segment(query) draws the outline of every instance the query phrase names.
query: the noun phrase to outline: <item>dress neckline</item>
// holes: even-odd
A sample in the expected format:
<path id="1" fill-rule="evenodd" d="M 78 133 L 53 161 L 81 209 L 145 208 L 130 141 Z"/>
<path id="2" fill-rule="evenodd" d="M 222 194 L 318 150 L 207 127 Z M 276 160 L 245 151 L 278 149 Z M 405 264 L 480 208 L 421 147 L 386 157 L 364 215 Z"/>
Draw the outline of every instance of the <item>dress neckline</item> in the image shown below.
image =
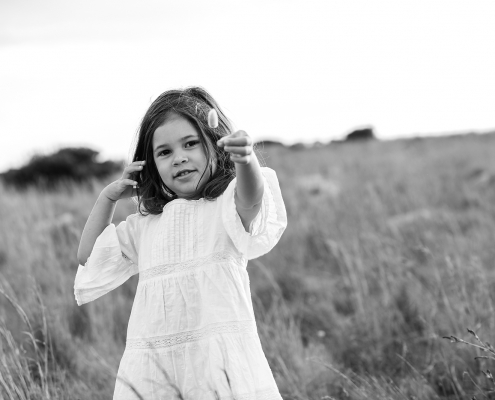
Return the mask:
<path id="1" fill-rule="evenodd" d="M 201 202 L 202 202 L 206 199 L 202 198 L 196 200 L 192 200 L 181 198 L 176 198 L 166 203 L 164 207 L 165 208 L 170 205 L 172 204 L 176 204 L 180 203 L 185 204 L 195 204 Z"/>

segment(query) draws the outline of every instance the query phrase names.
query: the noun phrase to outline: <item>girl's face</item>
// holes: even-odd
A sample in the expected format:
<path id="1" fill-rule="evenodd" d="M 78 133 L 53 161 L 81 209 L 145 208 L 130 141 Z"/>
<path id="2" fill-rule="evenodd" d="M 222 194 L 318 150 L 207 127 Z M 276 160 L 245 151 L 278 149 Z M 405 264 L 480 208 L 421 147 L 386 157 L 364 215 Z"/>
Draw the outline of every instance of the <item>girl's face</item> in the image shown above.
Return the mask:
<path id="1" fill-rule="evenodd" d="M 174 114 L 166 120 L 167 121 L 155 130 L 152 141 L 153 151 L 153 157 L 159 174 L 164 184 L 171 190 L 177 194 L 178 198 L 193 199 L 199 199 L 201 190 L 210 178 L 210 170 L 204 149 L 201 143 L 199 135 L 195 127 L 186 119 L 181 116 Z M 217 163 L 213 162 L 212 169 L 212 173 L 215 173 Z"/>

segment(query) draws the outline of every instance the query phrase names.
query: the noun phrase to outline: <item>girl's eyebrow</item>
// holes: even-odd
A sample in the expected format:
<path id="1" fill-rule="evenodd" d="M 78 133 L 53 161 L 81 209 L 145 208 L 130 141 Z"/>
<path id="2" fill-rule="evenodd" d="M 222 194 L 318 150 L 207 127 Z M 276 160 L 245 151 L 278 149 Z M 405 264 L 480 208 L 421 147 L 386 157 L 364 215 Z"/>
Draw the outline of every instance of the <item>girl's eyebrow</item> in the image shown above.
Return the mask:
<path id="1" fill-rule="evenodd" d="M 180 141 L 185 141 L 191 138 L 198 138 L 198 135 L 188 135 L 181 138 Z M 166 143 L 162 144 L 161 144 L 154 149 L 155 152 L 162 148 L 164 148 L 168 146 L 168 144 Z"/>

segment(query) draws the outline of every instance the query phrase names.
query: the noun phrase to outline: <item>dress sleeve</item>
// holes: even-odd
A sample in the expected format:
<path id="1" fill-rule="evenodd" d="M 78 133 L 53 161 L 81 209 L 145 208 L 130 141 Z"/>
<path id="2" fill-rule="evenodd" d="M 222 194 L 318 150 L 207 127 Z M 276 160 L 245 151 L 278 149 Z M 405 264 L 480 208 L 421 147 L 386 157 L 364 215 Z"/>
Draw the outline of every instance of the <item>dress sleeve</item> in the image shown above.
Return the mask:
<path id="1" fill-rule="evenodd" d="M 138 256 L 139 222 L 140 216 L 133 214 L 124 221 L 120 223 L 117 227 L 113 224 L 108 225 L 96 240 L 94 247 L 85 265 L 79 265 L 75 279 L 74 292 L 77 304 L 80 305 L 90 302 L 104 295 L 122 284 L 132 276 L 138 272 Z"/>
<path id="2" fill-rule="evenodd" d="M 261 208 L 257 215 L 250 225 L 249 232 L 246 232 L 236 208 L 235 201 L 235 194 L 237 178 L 232 180 L 222 196 L 222 217 L 224 226 L 229 236 L 238 250 L 248 259 L 253 259 L 261 256 L 267 253 L 277 244 L 287 225 L 287 217 L 284 203 L 278 181 L 275 171 L 266 167 L 261 168 L 264 182 L 264 191 Z"/>

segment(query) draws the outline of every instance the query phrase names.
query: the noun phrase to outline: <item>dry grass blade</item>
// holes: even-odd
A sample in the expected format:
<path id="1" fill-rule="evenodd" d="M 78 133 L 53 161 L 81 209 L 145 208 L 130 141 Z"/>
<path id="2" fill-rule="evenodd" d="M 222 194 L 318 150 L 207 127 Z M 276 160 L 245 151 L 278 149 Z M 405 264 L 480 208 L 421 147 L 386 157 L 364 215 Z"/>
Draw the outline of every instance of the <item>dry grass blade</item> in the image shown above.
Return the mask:
<path id="1" fill-rule="evenodd" d="M 0 334 L 7 343 L 10 354 L 14 354 L 14 356 L 10 358 L 10 364 L 7 363 L 7 351 L 3 351 L 2 363 L 6 372 L 11 372 L 13 365 L 17 376 L 24 392 L 27 393 L 29 391 L 27 382 L 25 376 L 22 372 L 25 368 L 22 364 L 23 358 L 16 356 L 20 353 L 17 344 L 9 331 L 5 329 L 0 325 Z M 4 325 L 3 320 L 1 325 Z M 2 343 L 1 339 L 0 343 Z"/>
<path id="2" fill-rule="evenodd" d="M 6 391 L 10 399 L 14 399 L 15 397 L 12 391 L 11 390 L 12 383 L 11 381 L 10 386 L 4 379 L 3 374 L 0 374 L 0 384 L 2 384 L 3 389 Z M 7 365 L 5 365 L 5 366 L 7 370 Z M 19 398 L 23 399 L 22 397 Z M 1 391 L 0 393 L 1 395 Z"/>
<path id="3" fill-rule="evenodd" d="M 43 331 L 43 337 L 45 341 L 43 343 L 43 349 L 44 353 L 43 356 L 43 360 L 45 360 L 44 367 L 44 376 L 47 377 L 48 375 L 48 350 L 49 346 L 46 342 L 48 336 L 48 328 L 46 316 L 46 311 L 44 303 L 41 294 L 40 289 L 36 282 L 34 282 L 34 290 L 37 301 L 40 306 L 41 310 L 42 323 Z M 45 384 L 44 388 L 45 396 L 50 400 L 50 395 L 48 390 L 48 386 Z"/>
<path id="4" fill-rule="evenodd" d="M 9 302 L 14 308 L 16 311 L 21 317 L 24 322 L 28 327 L 30 331 L 30 332 L 34 332 L 28 317 L 20 305 L 11 297 L 5 292 L 1 286 L 0 287 L 0 294 L 2 294 Z"/>
<path id="5" fill-rule="evenodd" d="M 481 351 L 493 353 L 493 349 L 491 345 L 487 342 L 483 342 L 479 337 L 474 330 L 468 329 L 467 330 L 470 334 L 475 337 L 479 344 L 469 342 L 452 335 L 443 338 L 450 340 L 452 344 L 453 343 L 462 343 L 481 350 Z M 494 393 L 495 385 L 495 379 L 492 374 L 490 370 L 487 369 L 486 371 L 480 370 L 487 380 L 492 384 L 492 388 L 487 390 L 479 387 L 479 385 L 475 384 L 469 374 L 468 375 L 471 380 L 475 386 L 484 396 L 488 398 L 487 394 Z M 473 358 L 476 359 L 495 360 L 495 357 L 490 355 L 488 356 L 477 356 Z M 458 384 L 459 388 L 462 387 Z"/>
<path id="6" fill-rule="evenodd" d="M 48 389 L 48 358 L 46 350 L 47 346 L 45 342 L 36 339 L 33 327 L 27 314 L 17 300 L 6 293 L 4 289 L 0 286 L 0 292 L 8 301 L 13 307 L 22 320 L 27 326 L 29 331 L 23 332 L 30 340 L 34 354 L 34 358 L 26 356 L 24 356 L 24 360 L 29 361 L 36 366 L 39 376 L 39 383 L 46 399 L 52 399 Z M 20 360 L 15 363 L 18 372 L 16 375 L 22 386 L 22 391 L 26 393 L 30 392 L 31 386 L 27 384 L 25 374 L 29 367 L 22 365 Z M 18 352 L 17 344 L 10 334 L 8 335 L 5 329 L 2 334 L 7 341 L 11 350 Z M 44 322 L 42 335 L 45 339 L 48 335 L 47 331 L 46 320 L 44 313 L 44 309 L 42 306 L 42 318 Z M 45 348 L 44 354 L 40 350 L 40 345 Z M 38 290 L 35 284 L 35 292 L 38 293 Z M 37 299 L 41 301 L 39 294 Z M 17 389 L 17 386 L 13 386 Z"/>
<path id="7" fill-rule="evenodd" d="M 353 386 L 359 389 L 359 387 L 347 376 L 337 369 L 331 365 L 322 361 L 322 360 L 316 357 L 308 358 L 308 360 L 312 362 L 318 363 L 328 369 L 336 373 L 348 382 Z"/>

